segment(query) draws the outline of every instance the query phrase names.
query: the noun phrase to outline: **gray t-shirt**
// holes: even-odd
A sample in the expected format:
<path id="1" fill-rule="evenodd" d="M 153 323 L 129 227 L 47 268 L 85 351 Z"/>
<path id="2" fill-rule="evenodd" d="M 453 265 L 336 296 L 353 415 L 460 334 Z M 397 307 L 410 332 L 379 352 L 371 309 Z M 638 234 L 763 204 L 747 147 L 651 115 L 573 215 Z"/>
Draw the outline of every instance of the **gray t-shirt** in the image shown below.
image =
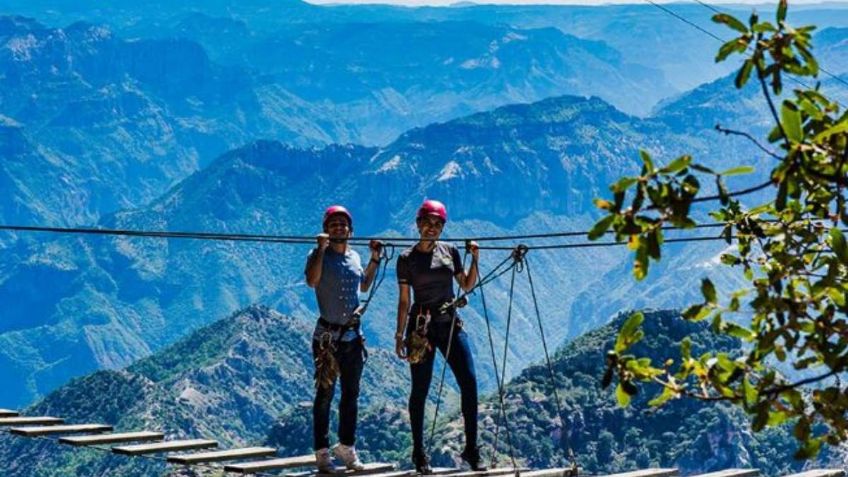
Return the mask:
<path id="1" fill-rule="evenodd" d="M 321 318 L 331 323 L 342 325 L 347 324 L 351 318 L 353 313 L 360 304 L 359 293 L 359 287 L 365 277 L 359 254 L 348 247 L 345 253 L 337 253 L 329 246 L 324 252 L 321 277 L 315 292 Z M 357 337 L 355 330 L 349 330 L 341 337 L 342 341 L 351 341 Z M 326 330 L 317 322 L 313 337 L 316 341 Z M 313 254 L 318 250 L 314 248 L 309 252 L 307 260 L 307 268 Z M 333 331 L 333 338 L 338 339 L 339 331 Z"/>

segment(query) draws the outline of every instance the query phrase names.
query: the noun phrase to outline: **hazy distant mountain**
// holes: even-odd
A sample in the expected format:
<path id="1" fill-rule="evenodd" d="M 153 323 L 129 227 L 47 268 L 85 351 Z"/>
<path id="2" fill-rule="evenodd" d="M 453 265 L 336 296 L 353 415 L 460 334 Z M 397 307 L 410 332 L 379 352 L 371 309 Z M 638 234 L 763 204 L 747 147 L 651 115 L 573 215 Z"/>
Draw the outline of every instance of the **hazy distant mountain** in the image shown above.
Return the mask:
<path id="1" fill-rule="evenodd" d="M 634 119 L 596 98 L 559 97 L 530 104 L 510 106 L 412 130 L 383 148 L 337 145 L 303 150 L 275 142 L 258 142 L 225 154 L 145 207 L 107 216 L 99 225 L 134 229 L 226 231 L 312 235 L 316 231 L 321 208 L 335 201 L 349 204 L 357 217 L 357 234 L 414 233 L 411 216 L 423 197 L 438 197 L 450 204 L 451 222 L 446 232 L 458 236 L 587 229 L 594 220 L 593 197 L 605 195 L 608 184 L 637 167 L 636 150 L 646 147 L 662 162 L 687 152 L 718 169 L 739 163 L 756 165 L 757 173 L 730 183 L 732 187 L 758 182 L 770 167 L 748 142 L 711 132 L 717 105 L 736 104 L 740 94 L 718 82 L 666 103 L 654 119 Z M 99 368 L 120 368 L 222 315 L 259 300 L 306 321 L 313 320 L 314 301 L 301 276 L 306 247 L 115 238 L 51 238 L 28 236 L 34 242 L 14 244 L 1 252 L 0 299 L 9 304 L 0 323 L 0 379 L 14 384 L 0 391 L 0 398 L 10 406 L 25 403 L 76 376 Z M 697 287 L 679 287 L 679 283 L 695 283 L 716 267 L 685 268 L 714 258 L 725 246 L 717 242 L 677 252 L 660 267 L 676 263 L 642 284 L 631 282 L 627 251 L 615 248 L 536 252 L 531 254 L 544 316 L 553 323 L 549 337 L 555 344 L 593 328 L 632 303 L 680 307 L 697 294 Z M 528 289 L 518 286 L 510 373 L 533 359 L 538 337 Z M 370 311 L 365 330 L 374 344 L 386 346 L 393 331 L 394 284 L 390 276 Z M 20 151 L 3 162 L 46 161 L 52 157 L 32 144 L 12 119 L 4 121 L 11 150 Z M 721 122 L 743 126 L 767 123 L 754 99 L 722 110 Z M 499 336 L 504 327 L 507 278 L 493 284 L 489 296 Z M 51 188 L 37 182 L 53 178 L 48 172 L 32 172 L 33 186 L 15 188 L 19 205 Z M 478 302 L 465 310 L 476 347 L 487 343 Z M 149 70 L 144 77 L 164 97 L 194 80 L 177 77 L 159 81 Z M 209 88 L 197 88 L 210 104 L 232 107 L 231 100 L 215 94 L 217 82 L 210 79 Z M 486 252 L 483 271 L 498 262 L 507 252 Z M 491 386 L 491 363 L 480 363 L 483 384 Z M 109 40 L 110 48 L 140 48 L 135 42 Z M 99 170 L 82 175 L 85 179 L 98 178 Z M 85 26 L 83 38 L 98 30 Z M 192 107 L 177 100 L 175 110 Z M 595 290 L 614 290 L 608 298 Z M 198 52 L 191 42 L 176 42 Z M 45 37 L 61 36 L 52 29 Z M 741 97 L 754 97 L 749 88 Z M 7 210 L 29 210 L 12 205 Z"/>
<path id="2" fill-rule="evenodd" d="M 121 40 L 104 27 L 79 22 L 63 29 L 51 29 L 22 17 L 0 17 L 0 103 L 4 132 L 0 137 L 0 166 L 11 186 L 4 201 L 2 221 L 17 223 L 86 223 L 106 212 L 145 203 L 222 152 L 265 132 L 278 131 L 279 137 L 309 145 L 309 137 L 300 139 L 282 122 L 268 125 L 248 77 L 241 70 L 214 65 L 198 44 L 185 40 Z"/>
<path id="3" fill-rule="evenodd" d="M 642 105 L 663 81 L 659 72 L 628 64 L 619 54 L 602 43 L 579 40 L 552 29 L 521 30 L 470 23 L 368 23 L 321 25 L 293 25 L 271 37 L 253 38 L 243 22 L 194 14 L 183 18 L 173 31 L 174 37 L 130 40 L 117 37 L 110 28 L 81 22 L 57 30 L 23 17 L 0 17 L 0 64 L 5 72 L 0 79 L 0 112 L 6 133 L 0 136 L 0 166 L 11 186 L 11 198 L 3 209 L 5 223 L 84 224 L 97 219 L 101 214 L 145 204 L 224 151 L 258 138 L 271 138 L 295 145 L 357 142 L 386 144 L 408 128 L 445 120 L 509 103 L 533 101 L 562 93 L 598 94 L 623 104 Z M 236 66 L 222 66 L 209 58 L 205 48 L 231 50 L 235 51 L 217 53 Z M 193 35 L 210 47 L 176 36 Z"/>
<path id="4" fill-rule="evenodd" d="M 520 29 L 555 28 L 582 39 L 601 41 L 620 52 L 628 64 L 662 71 L 666 84 L 658 84 L 651 96 L 665 97 L 723 76 L 735 67 L 733 62 L 718 64 L 712 62 L 720 42 L 672 15 L 677 16 L 721 38 L 730 38 L 732 31 L 711 22 L 710 18 L 715 12 L 701 5 L 693 4 L 664 5 L 667 11 L 645 4 L 595 6 L 555 5 L 464 5 L 460 8 L 407 8 L 384 5 L 346 5 L 318 6 L 294 0 L 183 2 L 176 4 L 154 0 L 135 2 L 111 2 L 107 5 L 90 1 L 60 3 L 44 0 L 9 0 L 4 11 L 35 16 L 55 26 L 60 26 L 81 19 L 108 24 L 133 36 L 156 36 L 165 31 L 177 31 L 183 34 L 199 33 L 210 37 L 211 41 L 202 43 L 213 50 L 233 51 L 232 42 L 248 41 L 253 36 L 274 36 L 294 25 L 309 23 L 324 24 L 403 22 L 473 22 L 497 26 L 506 25 Z M 848 25 L 848 10 L 837 4 L 792 5 L 788 21 L 796 26 L 812 23 L 822 28 Z M 204 23 L 197 18 L 197 12 L 207 16 L 207 24 L 222 28 L 223 33 L 219 38 L 185 26 L 186 17 L 192 23 Z M 753 7 L 723 4 L 720 9 L 746 20 Z M 246 25 L 252 36 L 240 38 L 232 34 L 234 30 L 222 25 L 227 19 Z M 773 16 L 773 6 L 758 9 L 762 16 Z M 653 101 L 645 101 L 643 112 L 653 106 Z M 619 107 L 627 106 L 605 96 Z"/>
<path id="5" fill-rule="evenodd" d="M 321 208 L 334 201 L 349 204 L 357 218 L 356 234 L 393 233 L 412 235 L 414 210 L 424 197 L 439 197 L 450 205 L 451 220 L 447 232 L 454 235 L 484 235 L 589 228 L 593 213 L 592 198 L 603 195 L 609 182 L 636 167 L 638 147 L 649 148 L 663 161 L 684 152 L 713 150 L 727 146 L 713 137 L 698 138 L 677 134 L 660 122 L 641 120 L 625 115 L 600 100 L 562 97 L 528 105 L 518 105 L 408 132 L 384 149 L 334 145 L 321 149 L 297 149 L 271 142 L 261 142 L 230 152 L 144 208 L 112 215 L 101 222 L 101 226 L 134 229 L 228 231 L 308 235 L 316 232 Z M 82 237 L 57 239 L 7 252 L 2 260 L 9 266 L 0 286 L 0 299 L 16 305 L 6 310 L 0 337 L 0 379 L 16 384 L 1 391 L 3 400 L 15 405 L 47 391 L 73 376 L 100 368 L 121 367 L 180 337 L 188 330 L 258 300 L 307 320 L 312 320 L 313 294 L 301 281 L 305 246 Z M 544 314 L 552 324 L 548 337 L 556 344 L 608 319 L 609 315 L 572 316 L 569 310 L 581 292 L 595 289 L 594 279 L 618 267 L 627 252 L 617 248 L 533 252 L 531 258 Z M 534 359 L 538 334 L 528 288 L 518 285 L 511 352 L 513 370 Z M 374 344 L 387 345 L 393 332 L 394 283 L 392 275 L 378 295 L 366 321 L 366 332 Z M 487 293 L 499 337 L 504 326 L 507 282 L 503 279 Z M 477 347 L 487 343 L 478 303 L 464 311 Z M 483 271 L 501 260 L 507 252 L 486 252 Z M 480 363 L 484 383 L 491 374 L 491 363 Z"/>

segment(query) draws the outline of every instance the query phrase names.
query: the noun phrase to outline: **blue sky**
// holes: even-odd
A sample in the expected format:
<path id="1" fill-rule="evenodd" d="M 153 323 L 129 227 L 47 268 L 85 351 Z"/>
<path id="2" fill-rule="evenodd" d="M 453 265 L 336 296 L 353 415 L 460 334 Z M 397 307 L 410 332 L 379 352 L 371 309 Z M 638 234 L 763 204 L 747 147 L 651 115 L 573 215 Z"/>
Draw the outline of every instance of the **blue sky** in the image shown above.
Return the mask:
<path id="1" fill-rule="evenodd" d="M 520 5 L 543 4 L 579 5 L 633 4 L 646 4 L 648 3 L 631 0 L 516 0 L 480 0 L 473 3 L 488 4 L 507 4 Z M 319 4 L 372 4 L 376 3 L 409 6 L 445 6 L 460 2 L 463 0 L 346 0 L 342 1 L 336 0 L 306 0 L 310 3 Z M 778 1 L 748 0 L 711 0 L 707 3 L 716 4 L 775 5 Z M 822 2 L 821 0 L 791 0 L 790 5 L 809 4 L 837 4 L 848 8 L 848 0 Z M 658 3 L 689 3 L 678 0 L 654 0 Z"/>

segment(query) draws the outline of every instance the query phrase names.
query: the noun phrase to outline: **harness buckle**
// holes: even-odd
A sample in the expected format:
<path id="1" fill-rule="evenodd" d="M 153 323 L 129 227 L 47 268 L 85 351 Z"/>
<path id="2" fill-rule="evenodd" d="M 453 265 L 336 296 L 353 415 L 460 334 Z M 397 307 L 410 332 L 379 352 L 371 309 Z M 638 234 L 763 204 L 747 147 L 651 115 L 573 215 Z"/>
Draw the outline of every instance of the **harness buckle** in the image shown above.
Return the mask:
<path id="1" fill-rule="evenodd" d="M 425 314 L 419 312 L 416 317 L 415 326 L 415 332 L 422 336 L 426 336 L 428 328 L 431 318 L 431 314 L 428 309 Z"/>
<path id="2" fill-rule="evenodd" d="M 324 331 L 319 338 L 319 349 L 323 351 L 328 348 L 334 351 L 336 347 L 332 332 L 328 331 Z"/>

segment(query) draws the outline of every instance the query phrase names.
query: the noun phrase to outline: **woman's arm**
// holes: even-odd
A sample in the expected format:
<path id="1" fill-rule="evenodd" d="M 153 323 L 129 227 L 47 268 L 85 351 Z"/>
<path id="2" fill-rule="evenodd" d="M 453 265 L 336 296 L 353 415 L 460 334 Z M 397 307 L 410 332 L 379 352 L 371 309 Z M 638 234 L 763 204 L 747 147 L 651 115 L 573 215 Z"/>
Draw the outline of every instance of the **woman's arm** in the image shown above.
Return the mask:
<path id="1" fill-rule="evenodd" d="M 395 351 L 397 356 L 402 359 L 406 359 L 407 357 L 404 341 L 407 317 L 409 311 L 410 299 L 409 284 L 399 284 L 399 294 L 397 312 L 397 318 L 395 338 Z"/>
<path id="2" fill-rule="evenodd" d="M 369 244 L 369 248 L 371 252 L 371 257 L 364 271 L 364 278 L 360 285 L 360 292 L 367 292 L 372 284 L 376 275 L 377 270 L 380 265 L 380 258 L 383 244 L 376 240 L 372 240 Z"/>
<path id="3" fill-rule="evenodd" d="M 309 287 L 313 288 L 317 287 L 321 279 L 324 253 L 329 244 L 329 236 L 323 232 L 316 237 L 317 243 L 317 247 L 307 260 L 306 271 L 306 282 Z"/>
<path id="4" fill-rule="evenodd" d="M 462 290 L 466 292 L 470 291 L 476 283 L 478 278 L 478 270 L 479 248 L 478 244 L 472 241 L 468 243 L 467 247 L 472 257 L 470 267 L 467 273 L 462 269 L 456 276 L 457 281 Z"/>

